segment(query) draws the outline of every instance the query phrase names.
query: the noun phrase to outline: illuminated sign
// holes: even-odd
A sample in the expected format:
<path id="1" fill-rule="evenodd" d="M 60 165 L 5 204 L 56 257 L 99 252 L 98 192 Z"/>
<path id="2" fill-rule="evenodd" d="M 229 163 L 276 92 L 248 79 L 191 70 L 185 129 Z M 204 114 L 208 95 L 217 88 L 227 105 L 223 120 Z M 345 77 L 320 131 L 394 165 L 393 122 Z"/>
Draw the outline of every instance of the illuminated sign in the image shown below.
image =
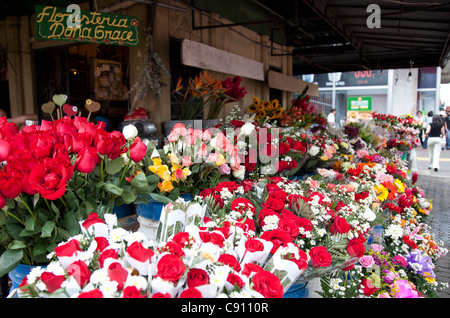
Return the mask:
<path id="1" fill-rule="evenodd" d="M 139 46 L 138 21 L 136 17 L 88 11 L 80 11 L 78 5 L 69 9 L 50 6 L 38 5 L 35 6 L 36 22 L 36 39 L 47 40 L 57 40 L 103 44 L 131 46 Z"/>

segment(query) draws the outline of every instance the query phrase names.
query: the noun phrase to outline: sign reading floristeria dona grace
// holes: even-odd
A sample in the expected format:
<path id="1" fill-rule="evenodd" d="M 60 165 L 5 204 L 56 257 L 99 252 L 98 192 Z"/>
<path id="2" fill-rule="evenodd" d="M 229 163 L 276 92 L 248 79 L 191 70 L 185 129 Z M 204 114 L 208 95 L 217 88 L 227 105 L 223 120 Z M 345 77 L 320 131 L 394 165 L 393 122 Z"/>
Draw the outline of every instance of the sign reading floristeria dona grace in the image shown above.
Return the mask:
<path id="1" fill-rule="evenodd" d="M 50 6 L 39 5 L 35 6 L 36 22 L 36 38 L 46 40 L 60 40 L 82 42 L 131 46 L 139 46 L 138 25 L 138 20 L 136 17 L 88 11 L 81 11 L 76 15 L 70 12 L 67 12 L 66 8 L 62 8 Z M 73 18 L 73 23 L 68 23 L 68 18 Z"/>

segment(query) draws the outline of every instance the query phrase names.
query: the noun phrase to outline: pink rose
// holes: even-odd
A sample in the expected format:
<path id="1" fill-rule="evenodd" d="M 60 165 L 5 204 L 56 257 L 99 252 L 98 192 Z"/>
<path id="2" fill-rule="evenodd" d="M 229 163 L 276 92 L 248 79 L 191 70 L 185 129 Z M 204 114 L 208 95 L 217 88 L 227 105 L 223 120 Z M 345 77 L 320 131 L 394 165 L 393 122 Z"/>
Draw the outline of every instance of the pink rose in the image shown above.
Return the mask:
<path id="1" fill-rule="evenodd" d="M 226 164 L 222 164 L 219 168 L 219 173 L 220 171 L 221 175 L 229 175 L 231 172 L 231 168 Z"/>
<path id="2" fill-rule="evenodd" d="M 374 260 L 372 256 L 368 255 L 365 255 L 359 258 L 359 263 L 365 268 L 369 268 L 373 266 L 374 262 Z"/>

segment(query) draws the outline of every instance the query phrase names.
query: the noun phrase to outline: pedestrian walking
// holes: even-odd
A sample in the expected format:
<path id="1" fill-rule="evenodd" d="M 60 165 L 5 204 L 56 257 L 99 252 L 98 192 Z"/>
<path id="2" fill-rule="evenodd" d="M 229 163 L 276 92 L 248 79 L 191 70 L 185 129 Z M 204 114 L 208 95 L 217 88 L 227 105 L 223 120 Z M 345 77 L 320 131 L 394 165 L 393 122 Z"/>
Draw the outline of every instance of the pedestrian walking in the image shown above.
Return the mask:
<path id="1" fill-rule="evenodd" d="M 443 143 L 443 139 L 446 135 L 443 122 L 440 115 L 438 113 L 432 117 L 432 122 L 427 127 L 425 135 L 428 139 L 429 155 L 429 164 L 428 168 L 433 169 L 437 172 L 439 169 L 439 160 L 441 149 Z"/>
<path id="2" fill-rule="evenodd" d="M 446 140 L 446 149 L 449 150 L 450 150 L 450 114 L 450 106 L 447 106 L 446 109 L 446 114 L 444 126 L 445 126 L 445 131 L 447 135 Z"/>
<path id="3" fill-rule="evenodd" d="M 414 118 L 414 119 L 419 121 L 421 126 L 419 133 L 419 139 L 421 143 L 422 148 L 424 144 L 424 133 L 426 128 L 426 124 L 425 119 L 421 111 L 417 111 L 417 115 Z"/>
<path id="4" fill-rule="evenodd" d="M 433 111 L 429 111 L 425 120 L 426 124 L 426 130 L 430 123 L 431 125 L 433 115 L 434 115 Z M 422 146 L 424 148 L 422 149 L 427 149 L 428 145 L 428 138 L 425 134 L 424 138 L 424 142 Z"/>

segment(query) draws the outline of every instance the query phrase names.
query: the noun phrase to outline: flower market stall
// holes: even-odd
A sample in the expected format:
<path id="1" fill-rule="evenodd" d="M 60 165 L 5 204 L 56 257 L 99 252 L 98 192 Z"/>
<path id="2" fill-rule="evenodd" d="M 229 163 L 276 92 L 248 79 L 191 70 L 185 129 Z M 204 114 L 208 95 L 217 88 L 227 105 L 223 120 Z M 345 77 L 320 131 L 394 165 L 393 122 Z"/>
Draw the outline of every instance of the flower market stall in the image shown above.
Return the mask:
<path id="1" fill-rule="evenodd" d="M 436 280 L 436 261 L 448 252 L 442 243 L 435 240 L 428 223 L 433 204 L 416 184 L 417 174 L 411 174 L 405 155 L 418 144 L 414 121 L 410 117 L 375 114 L 371 122 L 353 123 L 341 128 L 326 129 L 323 114 L 316 114 L 305 92 L 288 107 L 282 108 L 277 101 L 264 101 L 256 97 L 243 115 L 238 107 L 221 123 L 214 128 L 196 129 L 178 123 L 171 131 L 163 148 L 159 149 L 137 138 L 132 126 L 121 132 L 106 132 L 100 124 L 95 125 L 80 117 L 64 117 L 20 130 L 0 118 L 0 143 L 3 166 L 0 172 L 0 216 L 2 274 L 10 272 L 19 264 L 34 265 L 13 292 L 17 297 L 112 298 L 303 298 L 309 293 L 328 298 L 411 298 L 436 297 L 438 289 L 449 285 Z M 142 229 L 135 231 L 124 230 L 114 212 L 114 205 L 131 204 L 152 206 L 154 214 L 140 213 Z M 153 220 L 153 231 L 144 229 L 144 219 Z"/>

